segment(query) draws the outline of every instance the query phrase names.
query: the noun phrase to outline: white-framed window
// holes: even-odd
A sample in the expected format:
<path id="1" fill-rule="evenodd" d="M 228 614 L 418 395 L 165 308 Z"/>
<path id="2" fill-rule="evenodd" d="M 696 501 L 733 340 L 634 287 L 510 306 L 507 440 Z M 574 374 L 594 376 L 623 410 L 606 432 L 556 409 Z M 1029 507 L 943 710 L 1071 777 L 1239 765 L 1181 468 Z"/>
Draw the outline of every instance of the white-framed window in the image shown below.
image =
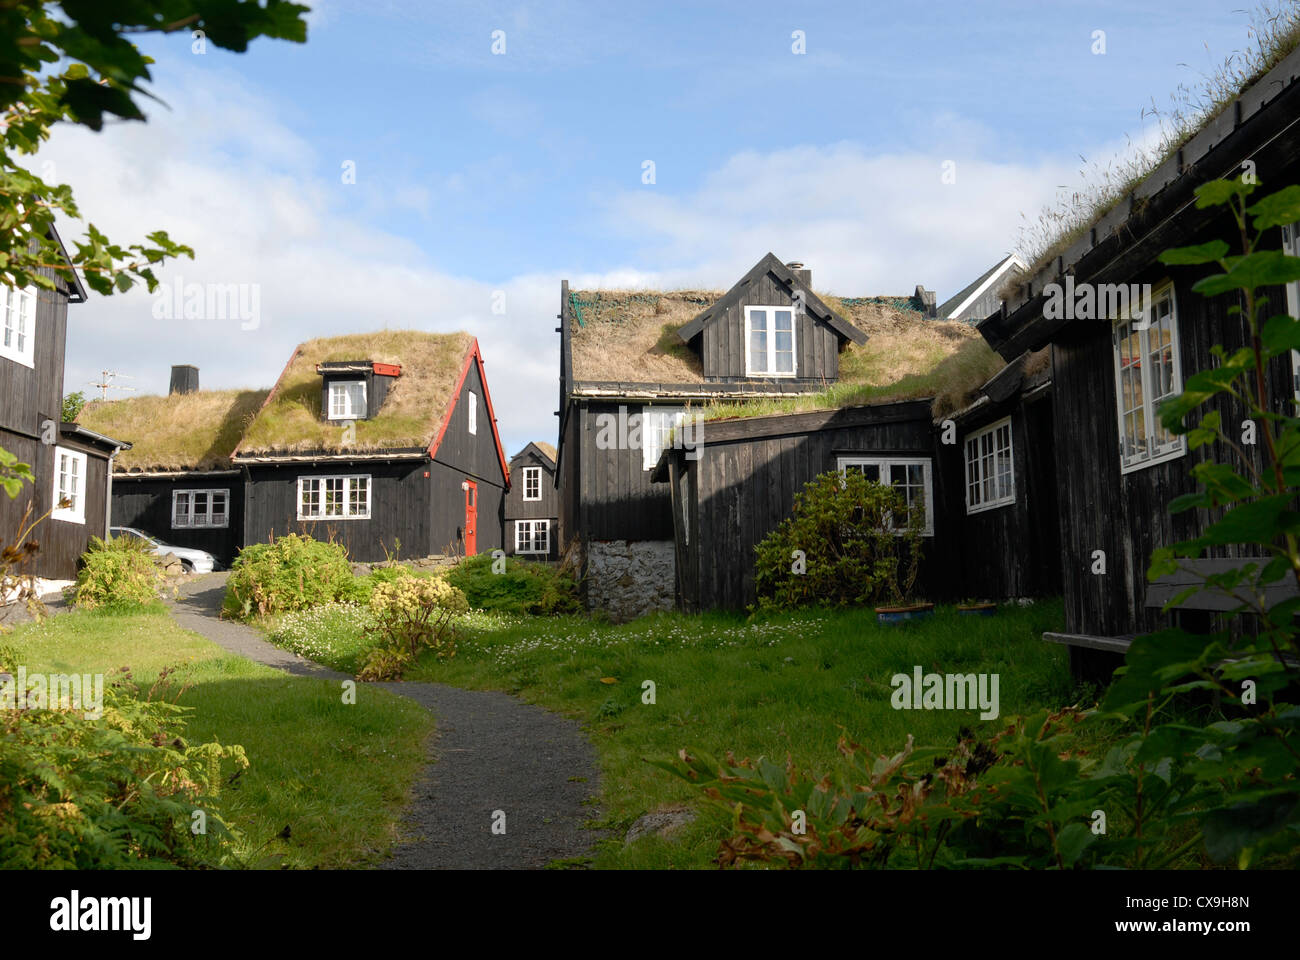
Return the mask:
<path id="1" fill-rule="evenodd" d="M 746 356 L 746 372 L 748 376 L 793 377 L 797 375 L 795 314 L 794 307 L 748 306 L 744 308 Z"/>
<path id="2" fill-rule="evenodd" d="M 329 407 L 328 420 L 353 420 L 364 419 L 367 414 L 367 400 L 366 381 L 332 381 L 329 385 Z"/>
<path id="3" fill-rule="evenodd" d="M 966 513 L 974 513 L 1015 503 L 1012 430 L 1011 419 L 1008 417 L 971 434 L 965 441 L 966 485 Z"/>
<path id="4" fill-rule="evenodd" d="M 227 528 L 229 521 L 229 490 L 217 490 L 182 490 L 173 492 L 172 521 L 172 528 Z"/>
<path id="5" fill-rule="evenodd" d="M 678 407 L 644 407 L 641 413 L 641 436 L 643 456 L 643 470 L 651 470 L 656 465 L 664 449 L 670 445 L 672 431 L 681 424 L 686 416 L 686 409 Z"/>
<path id="6" fill-rule="evenodd" d="M 34 368 L 34 340 L 38 294 L 35 287 L 20 289 L 0 286 L 0 355 L 25 366 Z"/>
<path id="7" fill-rule="evenodd" d="M 1282 227 L 1283 247 L 1284 253 L 1291 256 L 1300 256 L 1300 222 Z M 1286 285 L 1287 311 L 1290 316 L 1300 319 L 1300 281 L 1292 281 Z M 1296 402 L 1300 405 L 1300 351 L 1291 350 L 1293 386 L 1293 395 Z"/>
<path id="8" fill-rule="evenodd" d="M 87 478 L 87 454 L 56 446 L 55 451 L 53 500 L 54 506 L 50 515 L 52 519 L 85 524 L 85 501 Z"/>
<path id="9" fill-rule="evenodd" d="M 347 476 L 333 476 L 299 477 L 298 482 L 298 520 L 368 519 L 370 515 L 371 475 L 351 475 Z"/>
<path id="10" fill-rule="evenodd" d="M 526 467 L 522 469 L 523 483 L 523 501 L 538 501 L 542 500 L 541 491 L 541 467 Z"/>
<path id="11" fill-rule="evenodd" d="M 549 543 L 550 519 L 540 520 L 515 520 L 515 552 L 519 554 L 549 554 Z"/>
<path id="12" fill-rule="evenodd" d="M 471 390 L 468 394 L 468 403 L 467 407 L 468 413 L 468 432 L 472 435 L 476 435 L 477 425 L 477 395 Z"/>
<path id="13" fill-rule="evenodd" d="M 1156 289 L 1135 315 L 1114 324 L 1116 395 L 1122 474 L 1182 456 L 1186 450 L 1185 437 L 1168 432 L 1160 423 L 1158 409 L 1163 401 L 1181 392 L 1182 386 L 1175 298 L 1172 283 Z"/>
<path id="14" fill-rule="evenodd" d="M 838 458 L 837 468 L 842 474 L 848 470 L 857 470 L 872 481 L 893 487 L 901 493 L 909 510 L 924 508 L 923 536 L 934 536 L 933 512 L 930 506 L 933 502 L 931 460 L 926 458 L 874 457 L 843 456 Z"/>

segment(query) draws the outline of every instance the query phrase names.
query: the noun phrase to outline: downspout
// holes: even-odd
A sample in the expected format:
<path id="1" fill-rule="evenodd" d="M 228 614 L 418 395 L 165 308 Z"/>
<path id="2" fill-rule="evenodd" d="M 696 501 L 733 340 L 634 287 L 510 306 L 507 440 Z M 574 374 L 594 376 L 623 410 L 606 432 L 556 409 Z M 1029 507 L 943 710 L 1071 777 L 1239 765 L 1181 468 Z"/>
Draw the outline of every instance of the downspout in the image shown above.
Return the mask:
<path id="1" fill-rule="evenodd" d="M 107 464 L 104 540 L 109 540 L 111 535 L 111 518 L 112 510 L 111 501 L 113 485 L 113 474 L 114 460 L 122 448 L 115 446 L 109 456 Z"/>

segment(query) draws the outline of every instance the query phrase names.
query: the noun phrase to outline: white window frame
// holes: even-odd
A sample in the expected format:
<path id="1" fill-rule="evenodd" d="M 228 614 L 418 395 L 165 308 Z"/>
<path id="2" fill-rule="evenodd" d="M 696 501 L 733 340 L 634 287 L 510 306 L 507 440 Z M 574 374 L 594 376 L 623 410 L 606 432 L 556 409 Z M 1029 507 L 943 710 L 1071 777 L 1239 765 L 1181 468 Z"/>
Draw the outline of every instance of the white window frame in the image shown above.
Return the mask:
<path id="1" fill-rule="evenodd" d="M 1159 405 L 1164 400 L 1181 392 L 1183 383 L 1180 354 L 1179 319 L 1174 288 L 1171 282 L 1165 282 L 1154 288 L 1149 301 L 1143 301 L 1139 312 L 1135 310 L 1130 318 L 1122 318 L 1112 325 L 1112 345 L 1118 439 L 1122 475 L 1182 457 L 1186 452 L 1186 435 L 1175 435 L 1158 450 L 1152 453 L 1130 454 L 1125 449 L 1126 440 L 1125 417 L 1140 410 L 1146 430 L 1160 430 L 1158 412 Z M 1130 411 L 1124 410 L 1123 373 L 1121 366 L 1120 331 L 1131 325 L 1136 327 L 1140 359 L 1147 360 L 1150 355 L 1150 337 L 1153 307 L 1166 299 L 1170 304 L 1169 322 L 1172 365 L 1172 379 L 1169 392 L 1158 398 L 1154 396 L 1149 363 L 1137 364 L 1142 396 L 1139 406 Z M 1149 433 L 1145 440 L 1151 441 L 1157 434 Z"/>
<path id="2" fill-rule="evenodd" d="M 745 368 L 748 377 L 794 378 L 798 376 L 798 353 L 797 338 L 798 312 L 794 306 L 753 305 L 744 307 Z M 777 311 L 789 313 L 791 318 L 791 370 L 787 372 L 777 372 L 773 369 L 775 365 L 774 341 L 775 337 L 775 315 Z M 769 321 L 766 332 L 767 344 L 768 369 L 760 370 L 754 368 L 751 353 L 752 334 L 751 315 L 755 311 L 767 311 Z"/>
<path id="3" fill-rule="evenodd" d="M 1300 222 L 1282 226 L 1283 249 L 1284 253 L 1291 256 L 1300 256 Z M 1300 281 L 1292 281 L 1286 285 L 1287 313 L 1294 318 L 1300 318 Z M 1293 395 L 1296 403 L 1300 405 L 1300 351 L 1291 351 L 1293 387 Z"/>
<path id="4" fill-rule="evenodd" d="M 329 383 L 327 419 L 350 421 L 365 419 L 368 411 L 367 382 L 363 380 L 334 380 Z M 337 405 L 345 409 L 336 413 L 336 398 L 344 401 Z M 353 391 L 359 387 L 359 399 Z"/>
<path id="5" fill-rule="evenodd" d="M 224 529 L 229 527 L 230 489 L 197 489 L 173 491 L 172 518 L 171 525 L 173 529 Z M 194 504 L 199 497 L 206 501 L 205 521 L 201 523 L 194 522 L 195 515 Z M 213 522 L 213 505 L 218 497 L 225 502 L 220 524 Z M 183 500 L 187 505 L 183 518 L 178 508 Z"/>
<path id="6" fill-rule="evenodd" d="M 39 296 L 36 287 L 18 288 L 0 286 L 0 356 L 34 370 L 34 356 L 37 310 Z"/>
<path id="7" fill-rule="evenodd" d="M 669 434 L 683 423 L 687 414 L 686 407 L 647 406 L 641 410 L 641 444 L 643 456 L 643 470 L 653 470 L 667 445 Z"/>
<path id="8" fill-rule="evenodd" d="M 1016 500 L 1016 487 L 1012 417 L 1007 417 L 969 434 L 964 441 L 965 485 L 967 514 L 973 514 L 1014 504 Z M 994 490 L 1003 471 L 996 469 L 1004 455 L 1008 466 L 1009 493 L 985 499 L 982 493 L 991 482 Z M 999 440 L 1004 434 L 1006 441 L 1005 448 L 999 447 Z M 991 439 L 987 449 L 983 449 L 985 437 Z M 975 454 L 972 458 L 972 446 Z"/>
<path id="9" fill-rule="evenodd" d="M 468 408 L 467 421 L 469 434 L 476 435 L 477 429 L 477 396 L 475 392 L 469 390 L 468 395 Z"/>
<path id="10" fill-rule="evenodd" d="M 542 501 L 541 486 L 541 467 L 524 467 L 522 471 L 523 491 L 523 501 Z M 529 495 L 529 488 L 534 483 L 536 487 L 535 495 Z"/>
<path id="11" fill-rule="evenodd" d="M 326 521 L 371 519 L 371 499 L 373 487 L 372 475 L 315 475 L 297 477 L 297 520 L 302 521 Z M 325 487 L 327 481 L 342 481 L 341 503 L 342 514 L 328 514 L 324 511 L 326 506 Z M 354 511 L 352 503 L 354 486 L 361 480 L 365 481 L 365 499 L 364 512 Z M 307 512 L 305 508 L 304 494 L 310 487 L 315 487 L 317 507 L 315 512 Z"/>
<path id="12" fill-rule="evenodd" d="M 845 455 L 837 458 L 837 469 L 843 475 L 849 467 L 873 466 L 880 467 L 880 483 L 887 486 L 892 486 L 892 467 L 920 466 L 923 468 L 923 491 L 925 510 L 925 524 L 922 532 L 923 536 L 934 537 L 934 510 L 932 462 L 930 458 L 912 457 L 890 457 Z M 902 534 L 902 530 L 895 532 Z"/>
<path id="13" fill-rule="evenodd" d="M 515 553 L 526 555 L 541 555 L 548 554 L 550 549 L 550 519 L 545 519 L 515 520 Z"/>
<path id="14" fill-rule="evenodd" d="M 85 524 L 85 510 L 86 504 L 88 455 L 79 451 L 56 446 L 54 455 L 53 498 L 53 508 L 50 514 L 51 519 L 81 524 Z M 59 507 L 65 492 L 61 484 L 65 459 L 77 465 L 74 474 L 74 479 L 80 481 L 79 489 L 74 485 L 71 507 Z"/>

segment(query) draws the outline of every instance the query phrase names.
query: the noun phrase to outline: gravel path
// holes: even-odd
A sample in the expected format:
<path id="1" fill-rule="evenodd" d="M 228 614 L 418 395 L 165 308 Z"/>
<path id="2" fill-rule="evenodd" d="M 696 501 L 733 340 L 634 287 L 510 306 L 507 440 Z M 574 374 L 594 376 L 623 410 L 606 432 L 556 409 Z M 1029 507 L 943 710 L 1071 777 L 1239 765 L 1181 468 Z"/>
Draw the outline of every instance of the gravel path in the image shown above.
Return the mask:
<path id="1" fill-rule="evenodd" d="M 397 682 L 378 685 L 425 706 L 436 718 L 436 733 L 430 740 L 428 768 L 416 786 L 403 825 L 404 839 L 380 867 L 390 869 L 540 869 L 553 860 L 588 856 L 598 835 L 581 824 L 599 816 L 597 808 L 583 805 L 585 799 L 599 794 L 595 753 L 577 723 L 503 693 L 465 690 L 443 684 Z M 218 619 L 226 576 L 212 573 L 184 585 L 171 608 L 177 622 L 234 653 L 296 675 L 339 680 L 351 678 L 274 646 L 252 627 Z"/>

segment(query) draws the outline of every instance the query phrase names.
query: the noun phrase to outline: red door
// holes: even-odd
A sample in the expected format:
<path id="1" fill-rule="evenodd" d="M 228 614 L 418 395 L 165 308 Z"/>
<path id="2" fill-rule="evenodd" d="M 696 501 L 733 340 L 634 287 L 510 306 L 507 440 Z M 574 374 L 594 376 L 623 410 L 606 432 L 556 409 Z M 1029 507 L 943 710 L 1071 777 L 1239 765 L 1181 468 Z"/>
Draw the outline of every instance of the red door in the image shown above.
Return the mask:
<path id="1" fill-rule="evenodd" d="M 476 534 L 477 530 L 477 485 L 472 481 L 465 481 L 465 521 L 464 532 L 465 552 L 466 556 L 472 556 L 476 554 L 477 548 Z"/>

